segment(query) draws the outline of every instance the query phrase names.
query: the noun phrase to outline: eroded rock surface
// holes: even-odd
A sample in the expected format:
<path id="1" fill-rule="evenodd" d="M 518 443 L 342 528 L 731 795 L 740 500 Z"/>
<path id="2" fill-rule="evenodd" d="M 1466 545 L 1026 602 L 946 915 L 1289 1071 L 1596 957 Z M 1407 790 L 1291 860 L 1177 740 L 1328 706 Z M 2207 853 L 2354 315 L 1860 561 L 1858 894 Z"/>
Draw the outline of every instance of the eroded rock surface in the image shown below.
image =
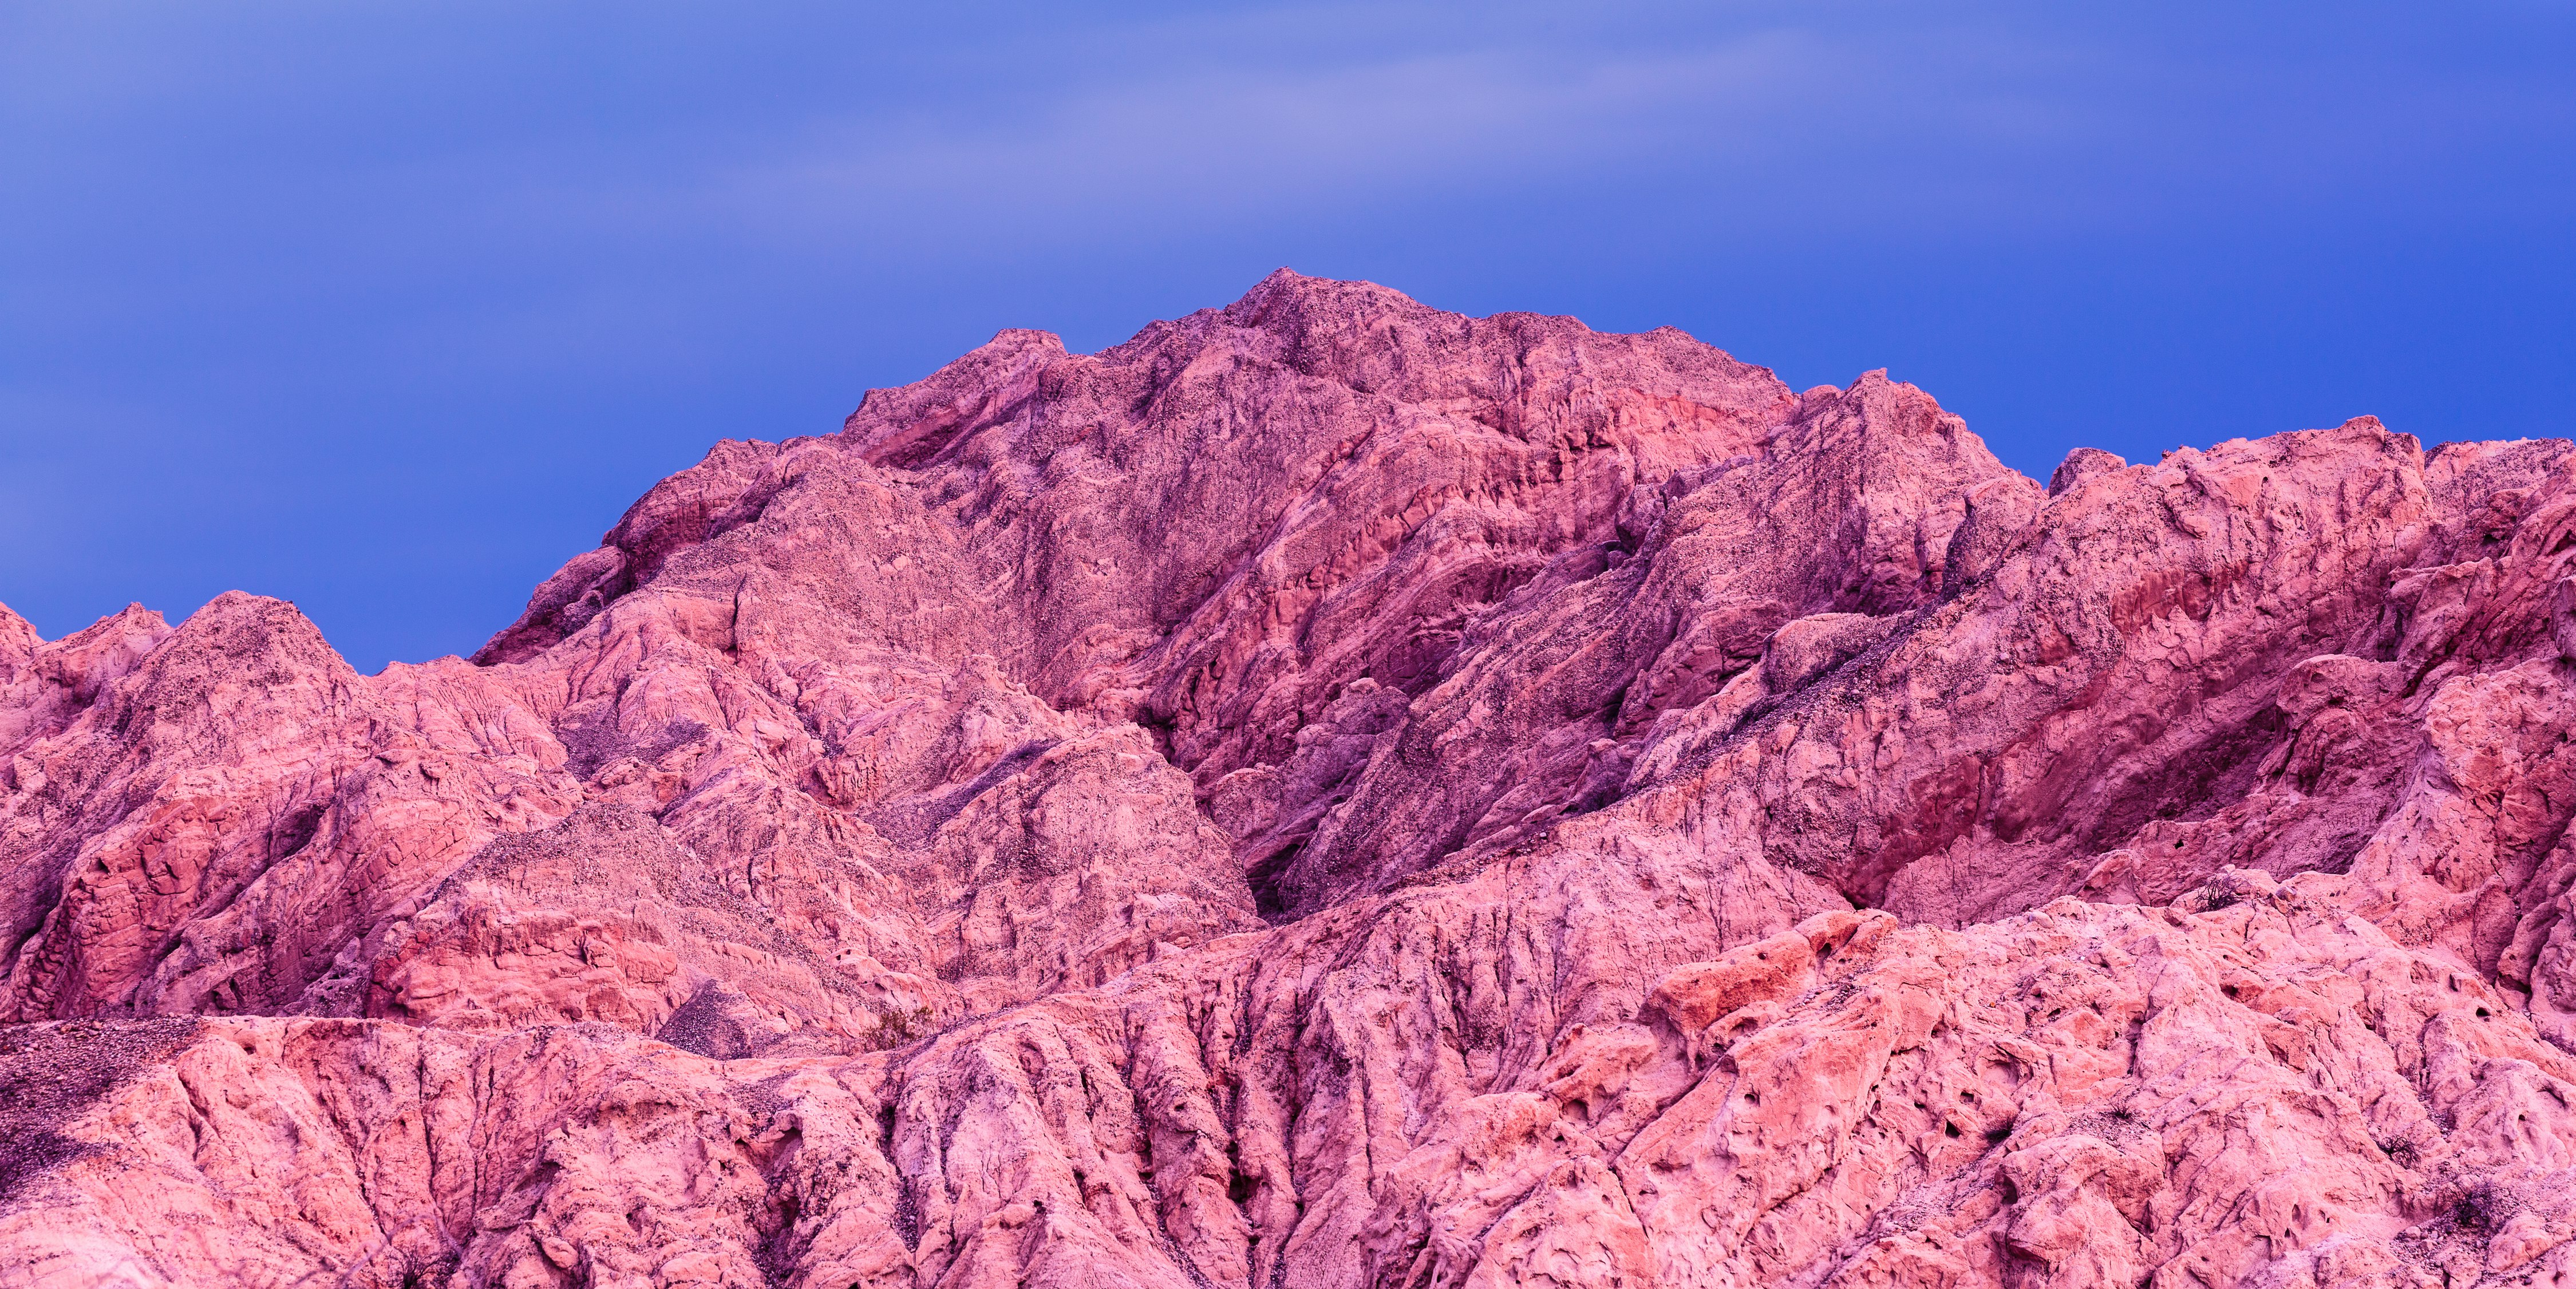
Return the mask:
<path id="1" fill-rule="evenodd" d="M 356 675 L 288 604 L 229 594 L 174 627 L 139 606 L 57 642 L 0 615 L 0 1285 L 985 1286 L 2467 1285 L 2576 1278 L 2576 458 L 2564 441 L 2422 446 L 2367 419 L 2130 464 L 2087 449 L 2042 486 L 2001 466 L 1956 417 L 1882 373 L 1801 393 L 1678 332 L 1600 336 L 1567 319 L 1443 315 L 1381 288 L 1278 274 L 1241 299 L 1087 356 L 1011 331 L 915 386 L 871 393 L 838 436 L 719 447 L 650 493 L 475 656 Z"/>

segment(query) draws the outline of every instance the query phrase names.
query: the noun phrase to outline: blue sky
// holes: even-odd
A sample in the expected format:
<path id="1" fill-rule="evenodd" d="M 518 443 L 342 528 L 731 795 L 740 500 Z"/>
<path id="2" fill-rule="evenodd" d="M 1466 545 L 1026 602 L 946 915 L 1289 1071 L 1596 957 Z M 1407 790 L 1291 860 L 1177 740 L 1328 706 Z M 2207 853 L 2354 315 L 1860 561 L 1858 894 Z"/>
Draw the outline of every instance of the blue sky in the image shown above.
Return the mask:
<path id="1" fill-rule="evenodd" d="M 1880 367 L 1927 388 L 2027 473 L 2084 444 L 2131 456 L 2375 414 L 2427 440 L 2576 435 L 2576 3 L 2146 5 L 1847 3 L 1356 5 L 22 3 L 0 0 L 0 598 L 57 636 L 135 599 L 178 617 L 230 586 L 296 600 L 361 669 L 472 649 L 656 479 L 695 460 L 713 439 L 829 433 L 868 387 L 911 381 L 1006 325 L 1054 329 L 1078 350 L 1115 343 L 1149 320 L 1231 300 L 1272 268 L 1381 281 L 1444 309 L 1569 313 L 1602 330 L 1676 325 L 1805 387 Z"/>

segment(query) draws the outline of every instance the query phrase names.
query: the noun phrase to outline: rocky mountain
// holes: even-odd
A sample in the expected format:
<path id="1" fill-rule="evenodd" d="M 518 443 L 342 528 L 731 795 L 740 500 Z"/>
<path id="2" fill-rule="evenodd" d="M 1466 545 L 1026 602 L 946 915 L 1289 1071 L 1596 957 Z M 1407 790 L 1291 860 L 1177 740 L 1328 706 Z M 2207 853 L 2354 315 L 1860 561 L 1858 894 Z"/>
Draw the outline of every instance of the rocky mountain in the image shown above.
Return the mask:
<path id="1" fill-rule="evenodd" d="M 55 642 L 0 612 L 0 1285 L 995 1286 L 2268 1286 L 2566 1284 L 2576 1264 L 2576 452 L 2563 440 L 2422 445 L 2369 419 L 2129 463 L 2081 450 L 2044 487 L 2002 466 L 1956 416 L 1882 373 L 1802 393 L 1677 331 L 1605 336 L 1564 318 L 1449 316 L 1379 287 L 1278 274 L 1242 298 L 1085 357 L 1045 333 L 1009 331 L 914 386 L 871 392 L 837 436 L 726 444 L 651 491 L 475 655 L 357 675 L 291 605 L 234 593 L 174 626 L 139 606 Z"/>

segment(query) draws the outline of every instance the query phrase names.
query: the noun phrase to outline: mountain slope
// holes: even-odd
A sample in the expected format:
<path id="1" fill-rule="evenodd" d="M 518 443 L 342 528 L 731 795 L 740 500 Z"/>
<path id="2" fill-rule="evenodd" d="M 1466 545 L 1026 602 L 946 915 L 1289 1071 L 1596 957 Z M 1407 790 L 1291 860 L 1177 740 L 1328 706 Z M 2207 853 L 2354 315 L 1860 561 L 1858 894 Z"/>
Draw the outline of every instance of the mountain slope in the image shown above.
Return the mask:
<path id="1" fill-rule="evenodd" d="M 2421 446 L 2368 420 L 2127 464 L 2078 452 L 2045 489 L 2001 466 L 1955 416 L 1884 374 L 1800 393 L 1677 332 L 1601 336 L 1567 319 L 1443 315 L 1379 287 L 1278 274 L 1241 299 L 1086 356 L 1010 331 L 913 387 L 872 392 L 836 437 L 723 445 L 654 489 L 475 656 L 357 676 L 287 604 L 228 595 L 174 628 L 139 607 L 56 643 L 0 613 L 0 998 L 11 1114 L 0 1125 L 0 1283 L 763 1284 L 2442 1284 L 2576 1272 L 2576 950 L 2571 950 L 2576 463 L 2560 441 Z"/>

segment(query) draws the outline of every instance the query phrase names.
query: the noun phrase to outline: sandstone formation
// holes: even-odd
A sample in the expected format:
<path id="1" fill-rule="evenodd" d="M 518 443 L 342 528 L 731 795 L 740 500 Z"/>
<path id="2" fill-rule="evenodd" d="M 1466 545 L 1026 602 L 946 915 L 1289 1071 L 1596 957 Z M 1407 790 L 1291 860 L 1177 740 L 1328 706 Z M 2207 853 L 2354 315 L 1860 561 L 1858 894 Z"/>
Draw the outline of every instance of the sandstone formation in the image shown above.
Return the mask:
<path id="1" fill-rule="evenodd" d="M 56 642 L 0 614 L 0 1286 L 1408 1286 L 2429 1286 L 2576 1283 L 2576 450 L 2559 440 L 2432 449 L 2369 419 L 2129 463 L 2085 449 L 2043 486 L 2002 466 L 1955 416 L 1882 373 L 1801 393 L 1676 331 L 1603 336 L 1563 318 L 1439 314 L 1386 289 L 1277 274 L 1241 299 L 1083 357 L 1041 332 L 1007 332 L 915 386 L 871 392 L 837 436 L 719 447 L 648 494 L 476 655 L 357 675 L 289 604 L 228 594 L 175 626 L 139 606 Z"/>

